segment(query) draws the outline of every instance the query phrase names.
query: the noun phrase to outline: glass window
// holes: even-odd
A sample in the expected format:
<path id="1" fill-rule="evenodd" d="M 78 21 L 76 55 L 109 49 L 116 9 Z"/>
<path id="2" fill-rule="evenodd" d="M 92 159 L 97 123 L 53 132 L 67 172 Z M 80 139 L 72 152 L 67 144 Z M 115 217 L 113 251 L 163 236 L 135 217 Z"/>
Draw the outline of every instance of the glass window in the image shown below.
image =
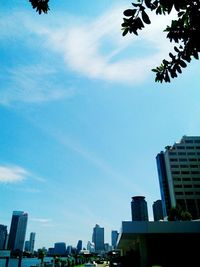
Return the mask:
<path id="1" fill-rule="evenodd" d="M 183 162 L 187 161 L 187 158 L 179 158 L 179 161 Z"/>

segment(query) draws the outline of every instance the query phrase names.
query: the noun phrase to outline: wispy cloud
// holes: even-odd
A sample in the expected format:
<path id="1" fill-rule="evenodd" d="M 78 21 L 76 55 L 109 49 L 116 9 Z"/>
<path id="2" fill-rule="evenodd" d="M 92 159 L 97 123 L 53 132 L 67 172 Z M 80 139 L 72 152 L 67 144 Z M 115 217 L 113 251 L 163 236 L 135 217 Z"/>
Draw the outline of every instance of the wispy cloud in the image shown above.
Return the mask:
<path id="1" fill-rule="evenodd" d="M 150 69 L 160 62 L 168 53 L 169 43 L 162 32 L 170 19 L 166 16 L 152 16 L 152 24 L 141 31 L 139 37 L 128 35 L 122 38 L 121 25 L 125 6 L 118 6 L 107 11 L 96 18 L 84 19 L 77 16 L 72 17 L 70 14 L 60 13 L 59 17 L 49 15 L 43 20 L 39 17 L 37 21 L 32 13 L 15 13 L 6 17 L 3 14 L 0 20 L 0 25 L 3 25 L 0 34 L 2 40 L 5 41 L 9 51 L 12 51 L 13 43 L 15 39 L 15 49 L 18 47 L 17 51 L 23 51 L 24 56 L 34 54 L 26 61 L 13 55 L 13 64 L 9 66 L 1 64 L 0 85 L 0 105 L 8 105 L 19 102 L 30 103 L 39 103 L 58 100 L 71 97 L 76 94 L 76 82 L 71 87 L 71 83 L 72 76 L 66 76 L 70 71 L 88 78 L 112 82 L 130 83 L 134 85 L 145 80 L 151 73 Z M 5 24 L 8 24 L 9 30 L 5 32 Z M 66 16 L 71 18 L 66 20 Z M 21 27 L 16 27 L 16 25 L 21 25 Z"/>
<path id="2" fill-rule="evenodd" d="M 0 94 L 0 104 L 7 105 L 18 102 L 33 103 L 39 103 L 43 102 L 52 101 L 73 96 L 74 92 L 74 88 L 64 88 L 64 86 L 58 86 L 59 82 L 56 77 L 57 76 L 57 72 L 53 67 L 49 67 L 43 64 L 39 65 L 21 66 L 17 68 L 5 71 L 5 75 L 9 78 L 9 82 L 7 86 L 1 89 Z"/>
<path id="3" fill-rule="evenodd" d="M 29 175 L 28 171 L 21 167 L 17 166 L 2 166 L 1 164 L 0 169 L 0 183 L 14 183 L 23 181 Z"/>
<path id="4" fill-rule="evenodd" d="M 35 218 L 30 218 L 31 221 L 42 223 L 47 223 L 52 221 L 52 219 L 48 218 L 39 218 L 33 217 Z"/>
<path id="5" fill-rule="evenodd" d="M 39 224 L 40 227 L 44 227 L 46 228 L 53 227 L 55 226 L 52 221 L 52 219 L 48 218 L 42 218 L 36 217 L 34 218 L 30 218 L 30 221 L 34 222 L 38 224 Z"/>
<path id="6" fill-rule="evenodd" d="M 151 26 L 140 32 L 140 36 L 138 37 L 131 35 L 124 37 L 121 34 L 120 27 L 122 20 L 123 7 L 110 10 L 93 21 L 78 23 L 64 29 L 50 31 L 52 30 L 46 28 L 43 32 L 48 38 L 49 48 L 54 49 L 58 52 L 63 54 L 64 59 L 67 65 L 71 67 L 71 69 L 80 73 L 88 77 L 93 78 L 116 82 L 140 82 L 147 78 L 151 68 L 154 66 L 155 62 L 159 64 L 162 59 L 162 56 L 166 56 L 169 48 L 169 44 L 166 40 L 165 36 L 162 32 L 171 18 L 166 16 L 164 19 L 160 16 L 153 16 Z M 116 58 L 128 49 L 130 55 L 127 60 L 121 56 L 121 60 Z M 134 52 L 140 46 L 140 54 L 135 54 Z M 146 50 L 151 48 L 151 53 L 146 54 Z"/>

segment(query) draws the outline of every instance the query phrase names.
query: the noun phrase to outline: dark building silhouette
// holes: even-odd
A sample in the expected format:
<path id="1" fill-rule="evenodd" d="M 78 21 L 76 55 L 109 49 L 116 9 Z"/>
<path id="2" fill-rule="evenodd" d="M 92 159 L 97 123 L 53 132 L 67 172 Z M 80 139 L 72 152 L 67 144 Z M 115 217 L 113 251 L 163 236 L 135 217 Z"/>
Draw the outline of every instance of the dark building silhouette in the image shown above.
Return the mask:
<path id="1" fill-rule="evenodd" d="M 15 250 L 22 251 L 23 251 L 24 244 L 26 232 L 28 216 L 28 214 L 22 211 L 13 211 L 13 212 L 10 229 L 8 242 L 8 246 L 7 248 L 12 251 L 17 251 Z"/>
<path id="2" fill-rule="evenodd" d="M 114 230 L 112 230 L 111 233 L 111 244 L 114 250 L 116 247 L 119 234 L 118 231 Z"/>
<path id="3" fill-rule="evenodd" d="M 160 200 L 158 200 L 154 202 L 152 208 L 153 208 L 153 212 L 154 220 L 155 221 L 163 220 L 164 219 L 162 205 L 162 201 Z"/>
<path id="4" fill-rule="evenodd" d="M 77 244 L 77 253 L 79 253 L 82 249 L 82 240 L 79 240 Z"/>
<path id="5" fill-rule="evenodd" d="M 7 226 L 3 225 L 0 225 L 0 249 L 2 249 L 2 250 L 6 248 L 5 245 L 6 247 L 7 233 Z"/>
<path id="6" fill-rule="evenodd" d="M 65 255 L 66 253 L 66 243 L 64 242 L 58 242 L 54 244 L 54 254 L 57 255 Z"/>
<path id="7" fill-rule="evenodd" d="M 132 221 L 148 221 L 148 214 L 147 203 L 144 196 L 134 196 L 133 198 L 132 196 L 131 207 L 132 217 Z"/>
<path id="8" fill-rule="evenodd" d="M 92 241 L 93 241 L 95 249 L 95 252 L 100 252 L 104 251 L 104 228 L 99 226 L 97 223 L 93 229 Z"/>

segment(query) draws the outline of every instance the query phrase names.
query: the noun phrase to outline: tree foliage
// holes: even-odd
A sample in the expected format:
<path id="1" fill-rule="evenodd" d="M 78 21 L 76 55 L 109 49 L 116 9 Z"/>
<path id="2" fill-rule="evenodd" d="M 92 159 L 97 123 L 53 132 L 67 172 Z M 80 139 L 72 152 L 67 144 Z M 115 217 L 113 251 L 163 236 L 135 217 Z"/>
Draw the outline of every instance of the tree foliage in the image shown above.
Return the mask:
<path id="1" fill-rule="evenodd" d="M 169 212 L 168 217 L 168 221 L 191 221 L 192 219 L 192 215 L 187 211 L 183 210 L 181 206 L 177 205 L 176 207 L 172 207 Z"/>
<path id="2" fill-rule="evenodd" d="M 45 13 L 48 13 L 49 9 L 49 0 L 29 0 L 29 1 L 31 4 L 34 10 L 35 8 L 36 10 L 39 14 Z"/>
<path id="3" fill-rule="evenodd" d="M 146 24 L 150 24 L 151 22 L 148 15 L 148 11 L 154 12 L 158 15 L 170 14 L 173 9 L 177 12 L 177 19 L 171 21 L 171 25 L 166 27 L 165 31 L 170 42 L 175 42 L 174 51 L 169 53 L 169 60 L 164 59 L 161 64 L 161 65 L 151 70 L 156 73 L 155 82 L 170 82 L 170 79 L 178 76 L 191 60 L 192 58 L 199 59 L 200 45 L 200 0 L 190 1 L 192 0 L 138 0 L 132 4 L 133 8 L 128 9 L 124 11 L 124 16 L 122 25 L 123 35 L 124 36 L 128 33 L 138 35 L 138 31 L 143 29 Z M 49 0 L 29 0 L 32 6 L 39 14 L 48 13 L 49 9 Z"/>
<path id="4" fill-rule="evenodd" d="M 174 78 L 178 76 L 179 73 L 182 73 L 182 69 L 185 68 L 192 58 L 199 59 L 198 53 L 200 52 L 200 0 L 193 1 L 189 0 L 139 0 L 135 3 L 132 3 L 133 7 L 124 11 L 124 16 L 122 25 L 123 35 L 124 36 L 128 33 L 138 35 L 138 31 L 143 29 L 145 26 L 145 24 L 150 24 L 151 22 L 146 10 L 155 12 L 157 15 L 161 15 L 170 14 L 173 9 L 175 9 L 177 13 L 177 19 L 171 21 L 171 25 L 166 27 L 165 32 L 167 32 L 167 37 L 171 42 L 173 41 L 178 44 L 174 48 L 174 52 L 169 54 L 170 59 L 168 60 L 164 59 L 159 67 L 152 69 L 156 74 L 155 82 L 170 82 L 170 78 Z"/>

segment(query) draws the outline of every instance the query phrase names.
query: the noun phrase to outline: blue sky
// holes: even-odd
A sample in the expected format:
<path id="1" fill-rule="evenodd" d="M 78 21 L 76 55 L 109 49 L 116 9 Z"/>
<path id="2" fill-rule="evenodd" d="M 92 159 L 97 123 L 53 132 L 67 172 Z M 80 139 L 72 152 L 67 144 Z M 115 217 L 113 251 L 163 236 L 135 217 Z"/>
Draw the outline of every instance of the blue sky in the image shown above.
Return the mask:
<path id="1" fill-rule="evenodd" d="M 76 245 L 80 238 L 85 244 L 92 239 L 92 230 L 96 223 L 105 228 L 105 241 L 110 243 L 111 230 L 120 230 L 122 221 L 131 219 L 130 201 L 132 196 L 144 195 L 148 203 L 149 216 L 152 220 L 152 203 L 160 197 L 155 157 L 165 146 L 180 140 L 183 135 L 199 135 L 200 125 L 200 117 L 199 62 L 194 60 L 180 76 L 169 84 L 158 84 L 154 82 L 154 75 L 150 70 L 161 62 L 167 56 L 171 46 L 162 31 L 169 21 L 168 17 L 153 16 L 151 25 L 145 28 L 138 38 L 134 36 L 122 37 L 121 26 L 124 9 L 131 7 L 131 0 L 103 0 L 99 1 L 83 0 L 50 0 L 50 14 L 39 16 L 26 0 L 1 0 L 0 7 L 0 196 L 1 202 L 0 223 L 7 225 L 9 230 L 12 210 L 22 210 L 28 212 L 29 216 L 27 232 L 28 239 L 30 232 L 36 232 L 36 247 L 52 247 L 55 242 L 64 242 L 68 245 Z"/>

